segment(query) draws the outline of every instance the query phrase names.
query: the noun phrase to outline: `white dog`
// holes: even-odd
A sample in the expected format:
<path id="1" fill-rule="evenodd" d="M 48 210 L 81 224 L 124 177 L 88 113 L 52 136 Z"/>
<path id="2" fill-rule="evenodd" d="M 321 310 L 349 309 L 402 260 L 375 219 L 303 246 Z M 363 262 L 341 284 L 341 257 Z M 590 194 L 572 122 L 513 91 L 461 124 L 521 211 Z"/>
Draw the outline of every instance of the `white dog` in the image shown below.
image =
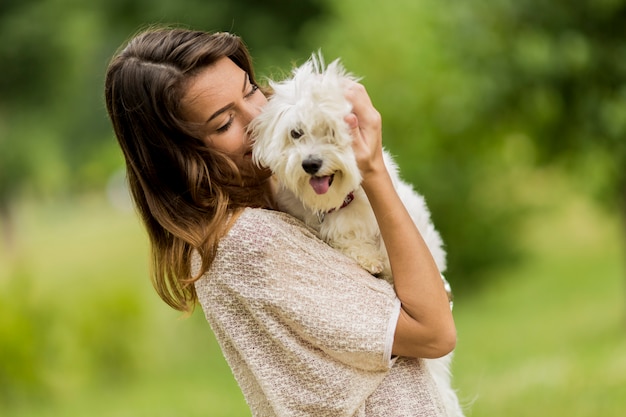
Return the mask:
<path id="1" fill-rule="evenodd" d="M 354 259 L 369 272 L 393 283 L 389 261 L 372 208 L 361 186 L 361 177 L 352 148 L 352 138 L 344 118 L 353 109 L 343 94 L 347 80 L 357 80 L 336 60 L 325 68 L 321 55 L 314 54 L 306 63 L 294 70 L 291 78 L 281 82 L 270 82 L 273 93 L 260 115 L 255 118 L 249 128 L 254 141 L 252 157 L 257 164 L 271 169 L 278 182 L 277 203 L 280 209 L 299 218 L 317 231 L 323 240 Z M 398 193 L 427 244 L 441 272 L 446 269 L 446 257 L 441 237 L 432 224 L 429 211 L 422 196 L 416 193 L 412 187 L 399 178 L 397 168 L 389 153 L 384 151 L 385 161 Z M 451 354 L 439 359 L 425 361 L 440 390 L 449 416 L 463 416 L 461 408 L 450 382 Z M 449 294 L 449 287 L 444 279 Z"/>

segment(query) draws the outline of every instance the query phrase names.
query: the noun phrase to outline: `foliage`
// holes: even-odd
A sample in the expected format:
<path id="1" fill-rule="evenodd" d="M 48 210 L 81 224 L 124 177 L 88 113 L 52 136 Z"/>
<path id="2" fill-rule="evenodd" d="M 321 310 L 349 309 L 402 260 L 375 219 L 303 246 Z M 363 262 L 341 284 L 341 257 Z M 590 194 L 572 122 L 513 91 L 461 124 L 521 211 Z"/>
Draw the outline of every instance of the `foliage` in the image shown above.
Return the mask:
<path id="1" fill-rule="evenodd" d="M 41 395 L 40 391 L 43 384 L 43 376 L 40 371 L 44 366 L 44 362 L 38 353 L 38 349 L 44 346 L 48 339 L 43 323 L 45 319 L 45 315 L 41 309 L 33 305 L 28 298 L 32 288 L 32 280 L 21 271 L 17 270 L 13 272 L 12 284 L 4 288 L 0 296 L 0 350 L 0 357 L 4 358 L 0 363 L 0 403 L 7 404 L 13 404 L 29 400 Z"/>
<path id="2" fill-rule="evenodd" d="M 621 415 L 626 405 L 623 389 L 626 379 L 626 336 L 624 332 L 623 243 L 617 224 L 618 217 L 604 218 L 606 212 L 573 195 L 579 192 L 574 184 L 556 186 L 550 179 L 551 191 L 542 196 L 543 213 L 525 221 L 524 241 L 533 248 L 532 260 L 520 268 L 508 271 L 505 278 L 492 280 L 492 285 L 471 299 L 459 301 L 454 307 L 459 335 L 454 367 L 455 379 L 464 399 L 472 403 L 470 416 L 569 416 L 584 417 Z M 545 184 L 546 178 L 536 177 L 532 180 Z"/>
<path id="3" fill-rule="evenodd" d="M 75 406 L 79 415 L 96 402 L 103 413 L 115 406 L 127 411 L 152 407 L 159 412 L 145 415 L 178 415 L 180 403 L 188 407 L 190 401 L 196 401 L 197 388 L 209 381 L 209 386 L 202 398 L 214 401 L 198 408 L 206 410 L 221 402 L 226 410 L 246 410 L 239 393 L 201 311 L 185 321 L 160 301 L 151 287 L 147 274 L 147 240 L 134 213 L 114 211 L 102 195 L 43 205 L 38 201 L 19 205 L 18 227 L 27 233 L 20 236 L 12 251 L 0 250 L 0 415 L 54 415 L 55 408 L 67 416 Z M 132 406 L 118 393 L 106 400 L 107 393 L 117 390 L 134 392 L 138 397 Z M 160 398 L 154 398 L 154 392 L 161 392 Z M 131 411 L 126 415 L 143 415 Z M 227 406 L 232 396 L 233 407 Z M 227 398 L 220 398 L 225 389 Z"/>
<path id="4" fill-rule="evenodd" d="M 591 176 L 602 185 L 603 199 L 614 206 L 619 204 L 626 215 L 626 125 L 626 1 L 618 0 L 566 2 L 562 0 L 547 3 L 533 0 L 511 2 L 507 0 L 482 0 L 469 10 L 472 17 L 466 20 L 464 32 L 471 31 L 477 34 L 471 46 L 460 51 L 464 71 L 484 74 L 492 79 L 493 88 L 486 90 L 486 112 L 493 115 L 496 126 L 514 129 L 527 137 L 535 146 L 538 162 L 543 163 L 559 160 L 579 175 L 579 179 L 584 185 L 586 176 Z M 601 166 L 590 166 L 589 159 L 598 154 L 603 158 Z"/>
<path id="5" fill-rule="evenodd" d="M 26 403 L 48 402 L 51 398 L 62 397 L 77 386 L 121 383 L 136 372 L 141 351 L 136 340 L 142 338 L 145 322 L 144 312 L 145 304 L 136 284 L 132 282 L 133 271 L 123 260 L 123 254 L 131 242 L 134 255 L 139 254 L 143 246 L 141 233 L 136 238 L 116 247 L 104 248 L 96 242 L 103 238 L 103 230 L 119 233 L 123 230 L 110 224 L 88 225 L 89 220 L 69 234 L 72 239 L 64 240 L 72 223 L 64 214 L 77 215 L 69 206 L 57 206 L 62 212 L 49 211 L 45 217 L 35 218 L 42 223 L 19 222 L 20 230 L 28 232 L 28 237 L 21 236 L 14 249 L 2 251 L 0 274 L 0 357 L 0 406 L 14 406 Z M 119 258 L 109 266 L 101 263 L 110 259 L 112 249 Z"/>
<path id="6" fill-rule="evenodd" d="M 285 64 L 298 40 L 299 25 L 307 20 L 319 18 L 325 11 L 316 1 L 291 2 L 242 0 L 235 2 L 223 0 L 209 2 L 196 0 L 182 2 L 133 0 L 78 2 L 71 0 L 20 1 L 6 1 L 0 7 L 0 36 L 11 41 L 0 44 L 0 60 L 3 64 L 0 80 L 0 210 L 26 186 L 37 193 L 53 194 L 104 185 L 108 175 L 120 165 L 120 155 L 116 150 L 102 100 L 103 77 L 107 62 L 119 46 L 133 33 L 149 24 L 174 24 L 209 30 L 230 30 L 243 35 L 253 52 L 261 51 L 258 65 Z"/>
<path id="7" fill-rule="evenodd" d="M 535 164 L 564 159 L 585 189 L 602 192 L 605 200 L 626 207 L 626 134 L 625 39 L 624 32 L 625 0 L 584 1 L 573 4 L 560 0 L 546 4 L 533 0 L 474 0 L 466 2 L 423 0 L 399 0 L 391 3 L 365 0 L 283 2 L 279 0 L 200 1 L 97 0 L 89 3 L 71 0 L 7 1 L 0 4 L 0 36 L 11 41 L 0 44 L 3 76 L 0 80 L 0 219 L 4 235 L 11 231 L 11 201 L 21 194 L 57 197 L 64 193 L 104 187 L 110 176 L 122 165 L 102 103 L 102 86 L 105 67 L 113 52 L 134 32 L 150 23 L 171 23 L 212 30 L 231 30 L 243 36 L 255 57 L 260 76 L 280 77 L 295 62 L 321 47 L 327 58 L 341 57 L 348 68 L 361 76 L 384 120 L 385 145 L 396 155 L 403 174 L 426 197 L 449 251 L 448 276 L 456 288 L 476 288 L 491 268 L 513 263 L 523 255 L 517 239 L 520 221 L 527 212 L 532 195 L 523 185 Z"/>
<path id="8" fill-rule="evenodd" d="M 426 196 L 449 250 L 450 265 L 448 274 L 455 287 L 479 284 L 489 268 L 512 263 L 522 254 L 515 238 L 519 233 L 519 221 L 527 214 L 532 195 L 521 193 L 532 166 L 557 160 L 568 162 L 584 190 L 604 193 L 604 200 L 620 204 L 626 214 L 626 87 L 626 39 L 625 35 L 626 0 L 570 2 L 558 1 L 547 4 L 533 0 L 477 0 L 466 2 L 419 0 L 384 2 L 347 0 L 332 3 L 335 19 L 311 29 L 311 46 L 322 45 L 329 58 L 341 57 L 349 69 L 361 75 L 383 117 L 386 145 L 397 154 L 403 174 Z"/>

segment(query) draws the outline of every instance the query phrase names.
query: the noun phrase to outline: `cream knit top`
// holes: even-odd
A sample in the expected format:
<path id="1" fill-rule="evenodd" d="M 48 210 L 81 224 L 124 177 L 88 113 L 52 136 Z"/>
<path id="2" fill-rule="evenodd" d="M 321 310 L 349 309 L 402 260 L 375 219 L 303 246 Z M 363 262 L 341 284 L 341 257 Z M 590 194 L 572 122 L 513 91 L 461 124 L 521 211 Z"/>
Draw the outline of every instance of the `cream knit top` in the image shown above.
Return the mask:
<path id="1" fill-rule="evenodd" d="M 245 209 L 226 236 L 221 241 L 212 267 L 195 284 L 200 304 L 252 412 L 255 417 L 285 416 L 340 417 L 347 416 L 374 417 L 444 416 L 442 403 L 433 381 L 421 360 L 391 357 L 394 332 L 401 304 L 389 283 L 373 277 L 351 260 L 321 241 L 314 232 L 296 219 L 284 213 L 260 209 Z M 199 255 L 192 260 L 192 271 L 199 271 Z"/>

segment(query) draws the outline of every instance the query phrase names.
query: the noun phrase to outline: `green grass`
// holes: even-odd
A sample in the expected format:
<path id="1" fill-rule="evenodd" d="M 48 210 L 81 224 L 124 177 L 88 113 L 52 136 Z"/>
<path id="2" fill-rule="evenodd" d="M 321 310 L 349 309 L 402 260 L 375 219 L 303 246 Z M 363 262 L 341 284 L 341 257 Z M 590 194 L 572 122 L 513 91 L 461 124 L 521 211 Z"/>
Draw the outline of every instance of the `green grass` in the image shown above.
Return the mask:
<path id="1" fill-rule="evenodd" d="M 12 248 L 4 248 L 0 255 L 0 416 L 38 417 L 245 416 L 250 414 L 200 310 L 187 320 L 161 303 L 148 281 L 148 249 L 145 236 L 133 213 L 114 211 L 99 196 L 45 205 L 28 204 L 18 207 L 17 238 Z M 531 250 L 530 260 L 521 267 L 498 273 L 483 290 L 469 297 L 457 295 L 455 309 L 459 339 L 454 367 L 455 383 L 463 400 L 472 403 L 467 416 L 589 416 L 623 416 L 626 409 L 626 332 L 624 250 L 617 221 L 579 200 L 571 198 L 530 219 L 523 238 Z"/>
<path id="2" fill-rule="evenodd" d="M 568 204 L 529 223 L 528 244 L 533 250 L 531 260 L 521 268 L 504 273 L 482 292 L 467 300 L 458 300 L 455 312 L 459 335 L 455 368 L 456 381 L 463 397 L 474 401 L 468 416 L 623 416 L 626 411 L 626 313 L 624 309 L 626 275 L 623 268 L 624 250 L 617 220 L 604 218 L 581 201 L 571 200 Z"/>
<path id="3" fill-rule="evenodd" d="M 148 279 L 148 248 L 145 235 L 134 213 L 115 212 L 99 196 L 80 200 L 49 204 L 44 207 L 29 205 L 19 207 L 17 225 L 19 232 L 15 244 L 0 254 L 0 318 L 0 349 L 0 415 L 16 417 L 107 416 L 242 416 L 250 415 L 243 399 L 199 308 L 189 319 L 172 310 L 159 300 Z M 7 321 L 6 317 L 21 318 Z"/>

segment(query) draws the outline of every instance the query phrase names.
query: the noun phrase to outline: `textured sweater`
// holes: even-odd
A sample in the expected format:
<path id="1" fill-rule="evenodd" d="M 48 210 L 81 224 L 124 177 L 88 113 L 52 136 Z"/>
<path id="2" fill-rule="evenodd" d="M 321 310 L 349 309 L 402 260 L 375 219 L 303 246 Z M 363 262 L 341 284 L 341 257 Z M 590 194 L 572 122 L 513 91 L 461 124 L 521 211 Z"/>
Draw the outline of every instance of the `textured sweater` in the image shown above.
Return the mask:
<path id="1" fill-rule="evenodd" d="M 392 358 L 391 351 L 400 303 L 391 285 L 370 275 L 353 261 L 327 245 L 300 221 L 284 213 L 259 209 L 245 209 L 220 243 L 213 265 L 195 284 L 200 303 L 254 417 L 287 416 L 335 417 L 352 416 L 365 417 L 444 416 L 441 400 L 432 379 L 420 359 Z M 192 262 L 192 271 L 199 271 L 200 259 L 196 254 Z"/>

